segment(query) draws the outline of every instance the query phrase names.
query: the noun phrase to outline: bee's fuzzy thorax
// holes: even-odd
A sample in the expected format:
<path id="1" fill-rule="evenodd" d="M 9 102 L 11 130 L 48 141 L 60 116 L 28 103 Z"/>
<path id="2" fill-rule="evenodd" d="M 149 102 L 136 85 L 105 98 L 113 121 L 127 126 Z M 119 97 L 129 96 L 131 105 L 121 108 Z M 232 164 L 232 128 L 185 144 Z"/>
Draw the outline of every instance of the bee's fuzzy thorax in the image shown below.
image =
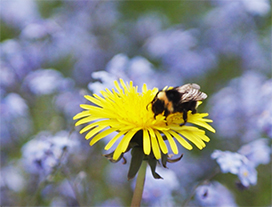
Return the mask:
<path id="1" fill-rule="evenodd" d="M 165 99 L 169 100 L 168 99 L 166 95 L 165 91 L 161 91 L 157 94 L 157 98 L 161 100 L 167 100 Z"/>

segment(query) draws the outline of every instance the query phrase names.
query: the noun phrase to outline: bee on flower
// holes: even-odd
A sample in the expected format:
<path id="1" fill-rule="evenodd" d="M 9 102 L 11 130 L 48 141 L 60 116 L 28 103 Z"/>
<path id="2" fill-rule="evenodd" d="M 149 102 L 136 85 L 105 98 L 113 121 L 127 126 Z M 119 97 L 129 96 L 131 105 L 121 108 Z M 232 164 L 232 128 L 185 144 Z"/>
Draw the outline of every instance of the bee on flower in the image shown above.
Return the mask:
<path id="1" fill-rule="evenodd" d="M 209 142 L 209 137 L 205 135 L 205 131 L 197 127 L 197 125 L 212 132 L 216 132 L 208 123 L 213 121 L 205 118 L 209 113 L 196 113 L 196 108 L 199 103 L 199 99 L 193 99 L 194 103 L 182 110 L 172 111 L 170 107 L 164 107 L 160 112 L 154 111 L 154 107 L 158 102 L 154 101 L 162 92 L 155 88 L 149 91 L 144 83 L 141 92 L 138 92 L 138 87 L 133 85 L 132 81 L 126 83 L 121 79 L 114 82 L 115 89 L 105 89 L 105 91 L 101 91 L 101 96 L 93 93 L 93 96 L 87 95 L 84 97 L 93 104 L 83 104 L 79 106 L 85 110 L 76 115 L 73 119 L 79 119 L 75 125 L 78 126 L 84 124 L 88 124 L 80 130 L 80 133 L 86 133 L 85 138 L 90 140 L 91 146 L 112 133 L 118 132 L 105 146 L 105 150 L 110 150 L 115 143 L 118 142 L 116 149 L 111 153 L 105 155 L 108 159 L 114 162 L 118 161 L 123 158 L 123 154 L 132 149 L 132 158 L 128 176 L 129 179 L 135 176 L 143 160 L 147 160 L 151 168 L 154 178 L 161 178 L 155 171 L 156 165 L 159 159 L 166 168 L 166 162 L 173 162 L 178 160 L 182 157 L 173 160 L 168 156 L 169 152 L 166 142 L 167 140 L 173 154 L 178 154 L 178 149 L 176 141 L 189 151 L 193 148 L 191 142 L 201 150 L 206 146 L 205 142 Z M 191 87 L 194 93 L 199 94 L 198 97 L 206 98 L 206 94 L 199 92 L 196 84 Z M 190 127 L 184 124 L 191 123 Z"/>

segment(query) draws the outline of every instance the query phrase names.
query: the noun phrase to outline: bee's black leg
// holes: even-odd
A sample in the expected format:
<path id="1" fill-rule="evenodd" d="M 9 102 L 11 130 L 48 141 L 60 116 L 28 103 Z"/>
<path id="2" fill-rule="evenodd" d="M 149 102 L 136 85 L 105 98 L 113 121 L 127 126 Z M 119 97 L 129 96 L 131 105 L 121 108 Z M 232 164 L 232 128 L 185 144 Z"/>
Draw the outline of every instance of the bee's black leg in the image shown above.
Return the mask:
<path id="1" fill-rule="evenodd" d="M 192 114 L 194 114 L 198 111 L 196 109 L 192 109 Z"/>
<path id="2" fill-rule="evenodd" d="M 164 116 L 166 117 L 171 113 L 167 110 L 164 111 Z"/>
<path id="3" fill-rule="evenodd" d="M 188 111 L 187 110 L 183 110 L 183 117 L 184 123 L 180 124 L 180 126 L 182 126 L 186 124 L 187 122 L 187 113 Z"/>

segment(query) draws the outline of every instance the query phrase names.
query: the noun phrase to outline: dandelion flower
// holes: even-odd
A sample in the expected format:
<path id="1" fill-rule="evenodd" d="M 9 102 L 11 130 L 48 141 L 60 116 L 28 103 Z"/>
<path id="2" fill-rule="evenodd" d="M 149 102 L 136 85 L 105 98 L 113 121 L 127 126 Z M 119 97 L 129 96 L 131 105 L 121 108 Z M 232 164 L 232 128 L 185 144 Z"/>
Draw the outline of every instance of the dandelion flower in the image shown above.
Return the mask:
<path id="1" fill-rule="evenodd" d="M 119 143 L 112 155 L 112 159 L 116 161 L 126 152 L 131 148 L 131 142 L 140 132 L 140 140 L 137 141 L 138 145 L 142 147 L 143 154 L 148 156 L 152 154 L 156 160 L 159 160 L 163 154 L 168 154 L 169 150 L 165 142 L 168 141 L 172 152 L 178 155 L 178 149 L 175 140 L 188 150 L 192 149 L 191 142 L 200 149 L 205 148 L 205 142 L 209 142 L 210 139 L 205 135 L 205 131 L 196 127 L 199 126 L 212 132 L 216 132 L 208 123 L 213 121 L 205 118 L 209 114 L 205 113 L 197 113 L 193 114 L 189 112 L 187 122 L 196 126 L 179 125 L 183 122 L 182 113 L 171 114 L 166 118 L 161 113 L 154 118 L 154 114 L 151 109 L 150 103 L 159 90 L 156 87 L 149 91 L 144 83 L 142 87 L 142 91 L 138 93 L 138 87 L 133 85 L 132 81 L 125 83 L 122 79 L 114 82 L 115 89 L 102 91 L 100 96 L 96 94 L 90 95 L 84 97 L 93 104 L 85 104 L 79 106 L 85 110 L 76 115 L 73 119 L 79 119 L 75 125 L 88 124 L 80 130 L 80 133 L 88 132 L 85 137 L 90 143 L 91 146 L 112 133 L 118 132 L 105 146 L 105 150 L 110 150 L 115 142 Z"/>

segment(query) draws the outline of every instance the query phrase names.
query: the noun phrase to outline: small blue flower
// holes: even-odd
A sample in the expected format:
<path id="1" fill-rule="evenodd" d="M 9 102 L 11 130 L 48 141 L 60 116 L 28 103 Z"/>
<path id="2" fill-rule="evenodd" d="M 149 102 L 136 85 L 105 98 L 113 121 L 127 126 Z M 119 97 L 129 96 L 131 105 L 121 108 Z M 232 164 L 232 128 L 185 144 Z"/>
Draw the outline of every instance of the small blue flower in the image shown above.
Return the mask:
<path id="1" fill-rule="evenodd" d="M 65 81 L 65 79 L 59 71 L 52 69 L 40 69 L 31 73 L 25 78 L 24 82 L 24 86 L 28 88 L 32 93 L 39 96 L 42 95 L 46 95 L 51 94 L 55 92 L 62 87 L 62 85 Z"/>
<path id="2" fill-rule="evenodd" d="M 246 159 L 246 157 L 240 154 L 231 152 L 229 151 L 225 151 L 215 150 L 211 155 L 212 158 L 216 160 L 220 167 L 222 172 L 224 173 L 228 173 L 229 172 L 233 174 L 238 174 L 239 172 L 240 167 L 244 164 L 243 163 Z"/>
<path id="3" fill-rule="evenodd" d="M 247 142 L 252 140 L 252 137 L 261 137 L 262 130 L 258 126 L 258 121 L 264 113 L 268 113 L 271 108 L 270 104 L 271 100 L 271 81 L 267 80 L 263 74 L 256 72 L 252 71 L 248 71 L 240 77 L 232 80 L 228 86 L 222 89 L 210 98 L 209 103 L 212 107 L 211 111 L 211 115 L 214 121 L 215 128 L 216 128 L 218 133 L 227 138 L 235 138 L 239 136 L 242 140 Z M 269 127 L 269 120 L 264 127 Z M 262 105 L 260 108 L 260 100 L 262 100 Z M 225 108 L 228 110 L 221 110 Z"/>
<path id="4" fill-rule="evenodd" d="M 8 93 L 7 96 L 2 99 L 1 100 L 0 109 L 1 123 L 0 132 L 0 136 L 1 144 L 6 144 L 11 143 L 21 137 L 27 136 L 30 132 L 32 129 L 32 125 L 29 113 L 29 108 L 26 101 L 18 94 L 14 93 Z M 13 139 L 10 138 L 12 137 Z"/>
<path id="5" fill-rule="evenodd" d="M 15 192 L 19 192 L 23 190 L 26 186 L 26 181 L 22 173 L 21 174 L 21 170 L 18 166 L 14 165 L 10 165 L 10 166 L 3 167 L 0 172 L 1 176 L 0 181 L 0 185 L 1 189 L 5 188 L 6 187 L 11 190 Z"/>
<path id="6" fill-rule="evenodd" d="M 266 103 L 263 111 L 258 118 L 257 122 L 257 126 L 262 133 L 266 135 L 270 138 L 272 138 L 272 104 L 269 103 L 272 103 L 272 79 L 270 79 L 265 82 L 264 83 L 261 88 L 262 93 L 261 96 L 261 101 L 262 99 L 263 103 Z"/>
<path id="7" fill-rule="evenodd" d="M 21 28 L 28 22 L 32 21 L 39 18 L 40 17 L 37 4 L 35 0 L 23 0 L 25 1 L 18 0 L 15 0 L 11 1 L 5 1 L 1 2 L 1 17 L 6 23 L 16 27 Z"/>
<path id="8" fill-rule="evenodd" d="M 66 163 L 68 154 L 72 152 L 72 149 L 75 150 L 77 145 L 77 141 L 71 138 L 77 135 L 74 134 L 70 135 L 65 131 L 61 131 L 53 136 L 48 132 L 41 132 L 35 137 L 24 145 L 22 149 L 23 158 L 22 159 L 23 164 L 28 172 L 41 175 L 47 175 L 51 173 L 60 163 Z"/>
<path id="9" fill-rule="evenodd" d="M 11 39 L 10 39 L 3 41 L 1 44 L 1 61 L 4 66 L 9 70 L 9 74 L 5 74 L 3 75 L 8 75 L 7 78 L 12 78 L 9 80 L 5 80 L 3 83 L 7 82 L 9 86 L 15 85 L 18 84 L 18 81 L 22 81 L 27 74 L 32 71 L 34 63 L 37 60 L 33 60 L 33 57 L 28 53 L 29 51 L 23 45 L 19 40 Z M 2 69 L 5 70 L 7 69 Z"/>
<path id="10" fill-rule="evenodd" d="M 251 162 L 245 162 L 247 163 L 243 163 L 243 164 L 239 169 L 238 177 L 240 180 L 241 184 L 245 187 L 249 187 L 251 185 L 256 185 L 257 181 L 257 172 L 255 168 L 254 167 Z"/>
<path id="11" fill-rule="evenodd" d="M 200 31 L 198 29 L 184 30 L 173 27 L 152 36 L 146 44 L 145 47 L 150 56 L 162 62 L 163 67 L 168 68 L 168 73 L 174 74 L 180 78 L 189 78 L 202 75 L 208 70 L 214 68 L 217 64 L 217 57 L 211 49 L 207 48 L 199 48 L 197 45 L 198 42 L 197 35 Z M 182 80 L 179 81 L 182 82 Z"/>
<path id="12" fill-rule="evenodd" d="M 237 153 L 232 153 L 234 152 L 216 150 L 216 151 L 212 153 L 211 157 L 216 160 L 220 167 L 222 172 L 224 173 L 228 173 L 229 172 L 233 174 L 237 175 L 240 180 L 241 184 L 245 187 L 249 187 L 249 185 L 255 185 L 257 182 L 257 172 L 255 168 L 255 164 L 259 162 L 258 158 L 256 163 L 255 163 L 250 160 L 244 155 Z M 250 146 L 246 146 L 242 151 L 248 152 L 245 150 Z M 251 152 L 255 153 L 259 150 L 256 147 L 257 151 L 253 151 Z M 250 148 L 253 149 L 255 148 Z"/>
<path id="13" fill-rule="evenodd" d="M 149 206 L 175 206 L 174 201 L 172 195 L 173 190 L 178 190 L 179 186 L 179 182 L 177 177 L 173 170 L 167 169 L 167 170 L 160 167 L 156 168 L 157 173 L 158 173 L 163 176 L 164 179 L 153 179 L 153 176 L 150 169 L 147 169 L 147 171 L 145 185 L 143 193 L 143 201 L 149 204 Z"/>
<path id="14" fill-rule="evenodd" d="M 114 80 L 121 78 L 125 80 L 131 80 L 136 83 L 134 84 L 141 85 L 146 82 L 148 87 L 158 87 L 158 81 L 162 75 L 161 73 L 156 71 L 154 67 L 146 58 L 139 56 L 134 57 L 130 59 L 124 54 L 117 54 L 109 61 L 106 67 L 106 71 L 100 71 L 92 73 L 92 77 L 101 81 L 92 82 L 88 84 L 88 88 L 94 93 L 98 93 L 105 88 L 112 88 Z"/>
<path id="15" fill-rule="evenodd" d="M 234 197 L 228 189 L 218 182 L 213 182 L 208 184 L 202 185 L 197 187 L 196 191 L 195 198 L 197 202 L 200 206 L 209 207 L 213 206 L 220 207 L 226 207 L 224 206 L 232 207 L 236 207 L 237 205 L 235 202 Z"/>
<path id="16" fill-rule="evenodd" d="M 257 14 L 258 15 L 263 16 L 267 15 L 270 11 L 271 8 L 269 0 L 249 0 L 251 1 L 246 0 L 242 0 L 243 6 L 245 7 L 246 11 L 252 14 L 253 15 Z"/>
<path id="17" fill-rule="evenodd" d="M 270 156 L 271 150 L 269 146 L 268 145 L 268 140 L 263 138 L 262 139 L 258 139 L 247 144 L 242 146 L 237 152 L 247 157 L 247 159 L 251 162 L 254 167 L 256 167 L 260 164 L 268 164 L 270 161 Z"/>
<path id="18" fill-rule="evenodd" d="M 67 88 L 67 89 L 60 92 L 55 96 L 53 100 L 54 100 L 55 107 L 60 111 L 66 116 L 68 120 L 76 114 L 80 112 L 82 110 L 79 106 L 84 100 L 84 98 L 82 94 L 82 92 L 72 88 L 70 89 Z"/>
<path id="19" fill-rule="evenodd" d="M 166 25 L 168 21 L 167 17 L 162 13 L 148 13 L 140 16 L 139 17 L 137 20 L 133 29 L 134 34 L 134 38 L 139 42 L 145 42 L 147 38 L 151 37 L 161 31 L 163 26 L 167 26 Z"/>

